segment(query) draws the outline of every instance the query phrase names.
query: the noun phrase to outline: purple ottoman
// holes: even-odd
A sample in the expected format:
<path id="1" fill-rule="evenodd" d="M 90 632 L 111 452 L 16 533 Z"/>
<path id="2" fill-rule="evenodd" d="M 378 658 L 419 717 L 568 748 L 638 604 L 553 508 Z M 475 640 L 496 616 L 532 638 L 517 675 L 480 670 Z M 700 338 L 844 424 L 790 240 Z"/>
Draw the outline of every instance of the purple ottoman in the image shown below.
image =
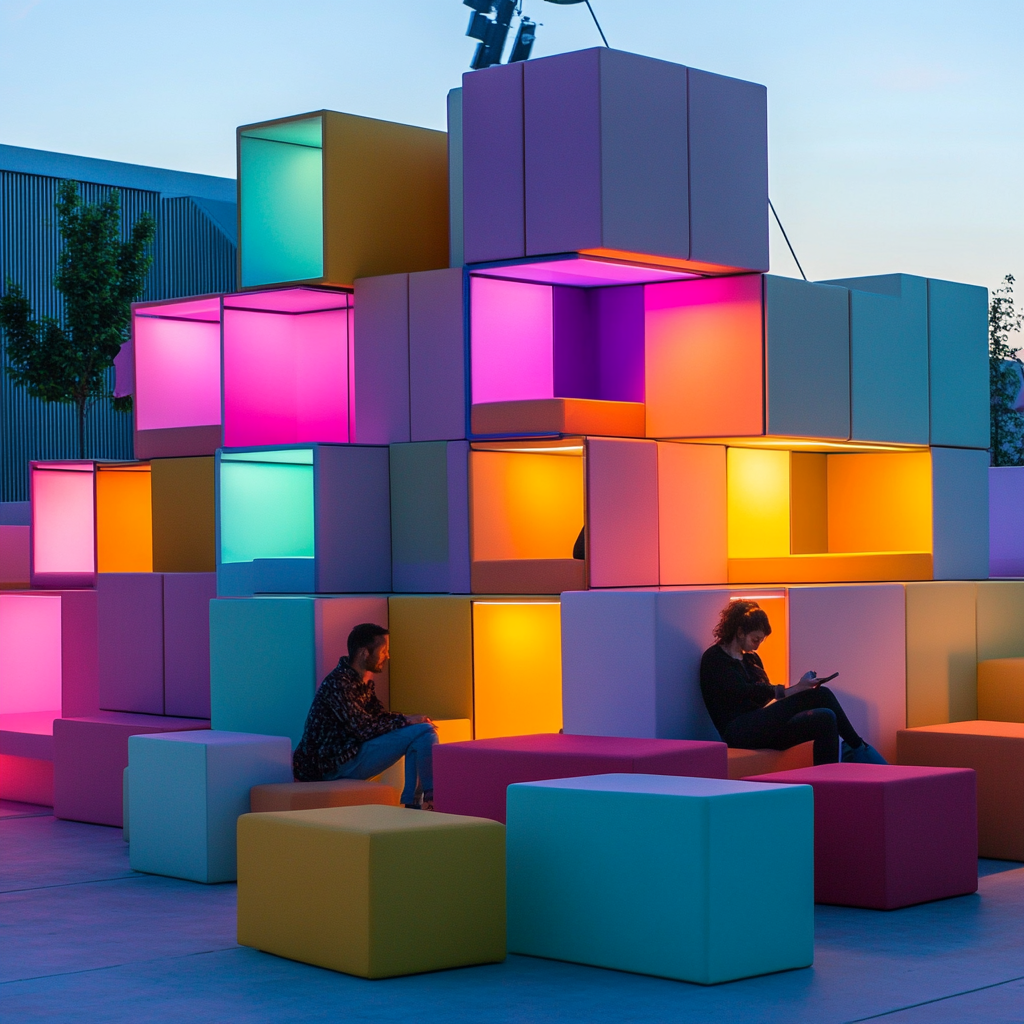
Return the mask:
<path id="1" fill-rule="evenodd" d="M 634 773 L 727 779 L 727 746 L 720 742 L 552 734 L 538 734 L 442 744 L 433 749 L 435 807 L 437 811 L 489 818 L 504 823 L 506 819 L 506 790 L 510 784 L 614 773 Z"/>
<path id="2" fill-rule="evenodd" d="M 969 769 L 838 763 L 749 777 L 744 781 L 766 783 L 810 784 L 814 790 L 815 851 L 815 901 L 819 903 L 888 910 L 977 891 L 977 821 L 975 772 Z"/>
<path id="3" fill-rule="evenodd" d="M 120 827 L 123 822 L 123 775 L 128 763 L 128 736 L 139 734 L 209 729 L 209 720 L 126 713 L 101 712 L 86 718 L 57 719 L 53 724 L 54 770 L 54 815 L 59 818 Z"/>

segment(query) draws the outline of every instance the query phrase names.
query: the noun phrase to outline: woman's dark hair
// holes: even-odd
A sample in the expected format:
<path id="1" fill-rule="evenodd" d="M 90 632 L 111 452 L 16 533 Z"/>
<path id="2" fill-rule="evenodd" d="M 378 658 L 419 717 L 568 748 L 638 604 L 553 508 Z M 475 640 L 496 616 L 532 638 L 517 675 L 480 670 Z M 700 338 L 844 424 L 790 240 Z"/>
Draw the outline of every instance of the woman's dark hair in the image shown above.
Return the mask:
<path id="1" fill-rule="evenodd" d="M 720 644 L 730 644 L 739 632 L 745 635 L 758 630 L 769 636 L 772 630 L 767 615 L 755 600 L 736 600 L 730 602 L 721 612 L 720 619 L 712 634 Z"/>
<path id="2" fill-rule="evenodd" d="M 373 650 L 382 642 L 382 638 L 389 635 L 388 630 L 376 624 L 370 623 L 362 623 L 353 628 L 347 638 L 347 646 L 350 659 L 354 657 L 357 651 L 361 649 Z"/>

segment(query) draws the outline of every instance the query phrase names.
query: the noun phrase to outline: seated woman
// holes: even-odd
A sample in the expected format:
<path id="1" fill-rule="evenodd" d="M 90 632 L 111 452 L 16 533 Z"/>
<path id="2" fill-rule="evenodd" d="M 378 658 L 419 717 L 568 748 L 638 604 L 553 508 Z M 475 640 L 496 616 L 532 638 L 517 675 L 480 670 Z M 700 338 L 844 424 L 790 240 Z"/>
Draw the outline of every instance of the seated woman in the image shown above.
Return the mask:
<path id="1" fill-rule="evenodd" d="M 700 668 L 700 684 L 705 705 L 719 734 L 729 747 L 782 750 L 812 740 L 814 765 L 839 761 L 885 764 L 880 754 L 857 734 L 832 691 L 819 683 L 815 672 L 806 672 L 797 683 L 789 687 L 771 684 L 756 650 L 772 630 L 766 613 L 755 601 L 744 600 L 731 602 L 723 611 L 713 634 L 718 642 L 703 653 Z"/>
<path id="2" fill-rule="evenodd" d="M 433 810 L 432 748 L 438 741 L 436 730 L 428 718 L 387 712 L 376 695 L 372 675 L 381 673 L 389 657 L 389 631 L 375 624 L 363 623 L 354 627 L 347 639 L 348 657 L 342 657 L 334 670 L 326 677 L 313 699 L 300 742 L 293 755 L 293 772 L 297 781 L 332 781 L 342 779 L 371 779 L 405 757 L 405 787 L 400 800 L 406 807 Z"/>

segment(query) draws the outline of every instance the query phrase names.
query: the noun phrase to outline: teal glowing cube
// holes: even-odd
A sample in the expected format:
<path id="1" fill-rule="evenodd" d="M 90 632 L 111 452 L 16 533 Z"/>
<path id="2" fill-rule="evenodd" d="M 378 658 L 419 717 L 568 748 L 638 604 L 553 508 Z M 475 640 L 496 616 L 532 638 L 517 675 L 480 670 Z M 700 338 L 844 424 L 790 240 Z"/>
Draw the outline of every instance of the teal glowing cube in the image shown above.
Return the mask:
<path id="1" fill-rule="evenodd" d="M 388 447 L 311 444 L 284 448 L 220 449 L 217 454 L 217 580 L 219 596 L 242 596 L 260 593 L 383 592 L 391 590 L 389 466 Z"/>
<path id="2" fill-rule="evenodd" d="M 508 950 L 512 952 L 710 985 L 810 965 L 813 959 L 813 792 L 809 786 L 774 786 L 714 779 L 632 774 L 613 774 L 511 785 L 507 792 Z"/>

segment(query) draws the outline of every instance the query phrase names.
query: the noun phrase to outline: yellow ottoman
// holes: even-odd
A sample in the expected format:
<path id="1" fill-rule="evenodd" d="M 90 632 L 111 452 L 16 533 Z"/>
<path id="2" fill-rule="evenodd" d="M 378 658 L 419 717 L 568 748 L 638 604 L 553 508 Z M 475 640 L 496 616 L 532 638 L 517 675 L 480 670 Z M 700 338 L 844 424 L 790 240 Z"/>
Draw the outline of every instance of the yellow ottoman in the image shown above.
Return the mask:
<path id="1" fill-rule="evenodd" d="M 977 668 L 977 682 L 978 720 L 1024 723 L 1024 658 L 1014 657 L 979 661 Z"/>
<path id="2" fill-rule="evenodd" d="M 276 955 L 367 978 L 382 978 L 499 961 L 505 959 L 505 827 L 487 819 L 378 805 L 365 805 L 242 815 L 238 821 L 238 942 Z"/>

